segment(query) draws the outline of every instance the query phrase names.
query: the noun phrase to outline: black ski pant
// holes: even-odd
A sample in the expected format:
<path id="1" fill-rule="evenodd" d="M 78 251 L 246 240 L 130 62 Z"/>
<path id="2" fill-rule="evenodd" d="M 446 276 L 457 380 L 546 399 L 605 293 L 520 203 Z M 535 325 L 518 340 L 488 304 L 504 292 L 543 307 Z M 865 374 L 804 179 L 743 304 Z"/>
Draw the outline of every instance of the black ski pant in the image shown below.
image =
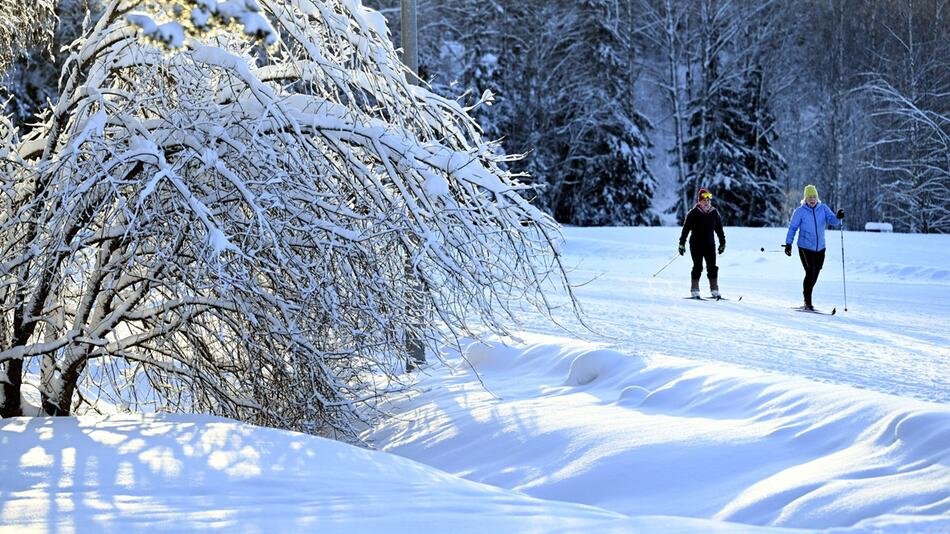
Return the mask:
<path id="1" fill-rule="evenodd" d="M 696 280 L 700 278 L 703 270 L 703 262 L 705 259 L 707 275 L 710 280 L 717 279 L 718 273 L 718 268 L 716 264 L 716 251 L 715 246 L 709 246 L 695 245 L 690 243 L 690 252 L 693 263 L 691 274 L 691 279 Z"/>
<path id="2" fill-rule="evenodd" d="M 803 292 L 804 300 L 806 305 L 812 305 L 812 291 L 818 279 L 821 268 L 822 269 L 825 257 L 825 249 L 818 251 L 814 251 L 798 247 L 801 262 L 805 271 L 805 276 L 803 282 Z"/>

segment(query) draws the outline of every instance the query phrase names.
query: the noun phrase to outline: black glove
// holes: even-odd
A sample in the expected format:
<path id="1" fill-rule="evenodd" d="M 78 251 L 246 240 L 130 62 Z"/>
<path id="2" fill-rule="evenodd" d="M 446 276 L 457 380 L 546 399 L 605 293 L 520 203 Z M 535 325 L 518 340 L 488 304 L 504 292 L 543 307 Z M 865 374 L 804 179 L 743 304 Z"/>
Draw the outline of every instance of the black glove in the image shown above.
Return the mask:
<path id="1" fill-rule="evenodd" d="M 718 249 L 718 254 L 720 254 L 721 255 L 724 251 L 726 247 L 726 245 L 724 241 L 722 241 L 719 246 Z"/>
<path id="2" fill-rule="evenodd" d="M 791 256 L 792 254 L 791 249 L 792 251 L 792 245 L 790 244 L 785 244 L 784 247 L 784 251 L 787 256 Z"/>
<path id="3" fill-rule="evenodd" d="M 836 213 L 836 215 L 837 219 L 842 220 L 844 219 L 845 215 L 845 213 L 843 209 L 838 209 Z"/>
<path id="4" fill-rule="evenodd" d="M 680 244 L 678 248 L 679 255 L 681 255 L 681 256 L 685 254 L 686 248 L 685 244 Z"/>

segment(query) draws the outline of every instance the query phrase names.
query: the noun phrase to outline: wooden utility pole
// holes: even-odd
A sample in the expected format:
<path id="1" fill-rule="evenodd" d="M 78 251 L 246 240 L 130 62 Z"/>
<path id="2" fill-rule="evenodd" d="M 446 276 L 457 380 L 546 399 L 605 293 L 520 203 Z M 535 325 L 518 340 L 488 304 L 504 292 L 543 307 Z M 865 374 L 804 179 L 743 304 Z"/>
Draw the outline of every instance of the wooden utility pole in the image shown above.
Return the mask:
<path id="1" fill-rule="evenodd" d="M 401 22 L 400 24 L 401 42 L 403 50 L 403 61 L 412 73 L 412 77 L 409 81 L 414 84 L 419 82 L 418 73 L 418 44 L 417 31 L 416 0 L 401 0 L 400 15 Z M 421 338 L 425 327 L 423 323 L 424 318 L 419 316 L 421 310 L 413 310 L 411 304 L 407 312 L 416 318 L 416 325 L 406 333 L 406 347 L 408 354 L 406 365 L 407 372 L 426 364 L 425 347 Z M 420 294 L 424 288 L 416 276 L 412 267 L 410 258 L 411 254 L 407 248 L 405 270 L 408 284 L 411 288 L 410 295 Z"/>
<path id="2" fill-rule="evenodd" d="M 403 50 L 403 62 L 412 72 L 414 76 L 418 77 L 418 38 L 417 31 L 416 0 L 401 0 L 401 6 L 400 10 L 401 20 L 400 28 L 401 32 L 401 42 Z"/>

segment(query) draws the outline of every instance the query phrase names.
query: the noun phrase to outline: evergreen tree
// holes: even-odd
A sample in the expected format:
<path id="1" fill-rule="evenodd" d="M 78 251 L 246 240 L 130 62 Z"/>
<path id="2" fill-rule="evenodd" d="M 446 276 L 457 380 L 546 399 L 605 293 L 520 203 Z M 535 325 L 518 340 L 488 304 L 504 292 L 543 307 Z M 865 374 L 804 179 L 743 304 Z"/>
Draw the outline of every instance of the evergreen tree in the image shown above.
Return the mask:
<path id="1" fill-rule="evenodd" d="M 783 191 L 781 185 L 782 175 L 787 167 L 785 160 L 775 147 L 778 135 L 775 129 L 775 118 L 770 108 L 770 98 L 764 87 L 762 69 L 754 68 L 749 71 L 743 90 L 744 113 L 747 120 L 739 123 L 746 126 L 745 141 L 747 148 L 745 166 L 750 172 L 750 189 L 753 193 L 746 198 L 746 210 L 736 213 L 743 215 L 736 223 L 746 226 L 767 226 L 784 224 L 784 215 L 782 211 Z"/>
<path id="2" fill-rule="evenodd" d="M 702 105 L 695 103 L 690 125 L 692 131 L 697 132 L 701 125 L 705 125 L 705 136 L 693 135 L 686 144 L 686 161 L 690 170 L 685 186 L 688 196 L 695 199 L 693 192 L 702 187 L 710 190 L 717 199 L 717 205 L 726 223 L 745 226 L 763 226 L 782 223 L 781 207 L 783 196 L 778 177 L 786 165 L 772 145 L 776 137 L 773 127 L 774 120 L 766 105 L 767 101 L 761 87 L 761 73 L 757 70 L 748 72 L 748 78 L 739 90 L 727 85 L 722 86 Z"/>
<path id="3" fill-rule="evenodd" d="M 585 0 L 577 7 L 574 32 L 579 36 L 574 52 L 579 55 L 578 61 L 564 68 L 569 81 L 560 92 L 566 115 L 559 120 L 565 134 L 557 140 L 565 165 L 552 178 L 556 181 L 552 191 L 555 218 L 563 222 L 584 225 L 612 225 L 657 224 L 658 218 L 650 210 L 656 182 L 647 164 L 651 144 L 645 132 L 652 125 L 635 108 L 626 73 L 633 69 L 628 51 L 631 44 L 621 30 L 622 16 L 616 4 L 602 0 Z"/>
<path id="4" fill-rule="evenodd" d="M 774 118 L 769 108 L 768 93 L 764 90 L 762 69 L 737 53 L 723 54 L 723 50 L 736 50 L 737 19 L 710 2 L 703 2 L 698 25 L 702 36 L 695 55 L 698 66 L 695 74 L 699 88 L 688 106 L 690 119 L 684 157 L 688 169 L 682 193 L 686 210 L 700 187 L 710 190 L 717 199 L 717 206 L 727 224 L 758 226 L 781 223 L 783 193 L 779 183 L 780 174 L 785 168 L 785 161 L 772 145 L 777 137 L 774 128 Z"/>

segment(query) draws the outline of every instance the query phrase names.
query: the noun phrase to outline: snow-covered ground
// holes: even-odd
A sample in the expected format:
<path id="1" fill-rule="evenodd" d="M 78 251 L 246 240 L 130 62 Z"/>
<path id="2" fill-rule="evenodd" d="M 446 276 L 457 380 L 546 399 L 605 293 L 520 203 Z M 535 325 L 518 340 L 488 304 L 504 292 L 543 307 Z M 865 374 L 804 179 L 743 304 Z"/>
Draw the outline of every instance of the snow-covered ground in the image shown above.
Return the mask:
<path id="1" fill-rule="evenodd" d="M 720 287 L 731 302 L 698 302 L 677 298 L 689 295 L 690 258 L 681 256 L 655 278 L 651 276 L 675 255 L 679 228 L 567 228 L 567 262 L 578 267 L 572 277 L 576 283 L 589 282 L 577 291 L 588 315 L 587 322 L 596 331 L 607 336 L 610 347 L 631 355 L 680 356 L 796 375 L 819 381 L 944 403 L 950 400 L 950 235 L 885 234 L 860 232 L 844 232 L 848 312 L 844 311 L 840 231 L 828 230 L 826 263 L 814 292 L 814 305 L 827 311 L 838 308 L 834 318 L 789 311 L 802 303 L 801 286 L 803 271 L 795 250 L 790 258 L 778 249 L 785 239 L 786 229 L 726 228 L 727 251 L 718 258 Z M 564 333 L 527 312 L 530 331 L 558 335 Z M 578 325 L 566 311 L 559 316 L 572 330 L 571 338 L 598 339 Z M 709 294 L 704 275 L 701 286 Z"/>
<path id="2" fill-rule="evenodd" d="M 572 333 L 560 331 L 528 313 L 518 341 L 496 339 L 467 344 L 463 354 L 448 352 L 418 375 L 420 392 L 391 400 L 393 418 L 366 432 L 365 439 L 384 453 L 311 437 L 205 417 L 19 418 L 0 422 L 0 530 L 93 531 L 225 529 L 229 531 L 414 532 L 422 531 L 505 532 L 812 532 L 950 532 L 950 275 L 950 236 L 846 233 L 848 312 L 843 307 L 839 233 L 829 232 L 829 253 L 815 299 L 819 308 L 839 310 L 833 317 L 790 310 L 800 302 L 801 265 L 777 251 L 784 229 L 727 229 L 728 249 L 720 258 L 720 284 L 730 302 L 687 301 L 689 260 L 681 257 L 656 278 L 650 276 L 674 255 L 678 228 L 566 229 L 565 253 L 577 265 L 574 281 L 593 280 L 577 290 L 594 333 L 584 329 L 565 311 L 560 317 Z"/>

